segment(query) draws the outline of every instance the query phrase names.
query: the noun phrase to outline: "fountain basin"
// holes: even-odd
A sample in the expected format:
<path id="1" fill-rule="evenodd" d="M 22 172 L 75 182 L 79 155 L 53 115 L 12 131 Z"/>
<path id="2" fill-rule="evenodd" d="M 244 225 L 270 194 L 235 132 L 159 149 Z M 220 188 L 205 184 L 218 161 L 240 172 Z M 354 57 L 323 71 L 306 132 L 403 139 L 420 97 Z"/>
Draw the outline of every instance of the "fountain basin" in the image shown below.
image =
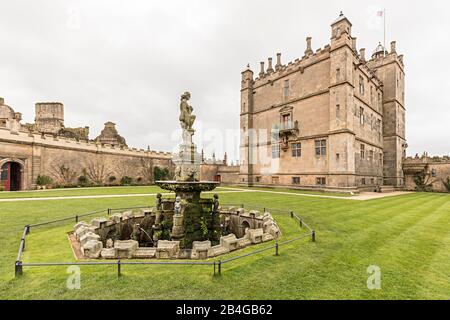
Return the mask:
<path id="1" fill-rule="evenodd" d="M 163 189 L 177 192 L 196 192 L 209 191 L 213 190 L 220 185 L 220 182 L 208 181 L 157 181 L 154 183 Z"/>

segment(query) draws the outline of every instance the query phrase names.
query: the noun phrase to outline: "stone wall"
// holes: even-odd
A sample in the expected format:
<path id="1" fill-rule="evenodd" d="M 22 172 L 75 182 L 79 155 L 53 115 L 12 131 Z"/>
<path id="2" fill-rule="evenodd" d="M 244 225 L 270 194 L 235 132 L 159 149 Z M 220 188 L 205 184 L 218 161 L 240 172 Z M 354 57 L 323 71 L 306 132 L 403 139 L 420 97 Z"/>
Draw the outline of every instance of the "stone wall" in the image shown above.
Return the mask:
<path id="1" fill-rule="evenodd" d="M 0 166 L 9 161 L 18 162 L 22 167 L 22 189 L 32 189 L 36 187 L 36 178 L 40 175 L 50 176 L 56 184 L 66 184 L 75 183 L 79 176 L 85 173 L 95 179 L 95 175 L 99 181 L 94 181 L 95 183 L 106 182 L 110 176 L 115 176 L 118 181 L 124 176 L 129 176 L 136 182 L 140 177 L 143 183 L 152 182 L 153 167 L 156 166 L 172 168 L 171 154 L 164 152 L 148 151 L 140 149 L 124 147 L 120 148 L 88 141 L 79 141 L 72 139 L 31 133 L 23 131 L 14 132 L 6 128 L 0 128 Z M 63 165 L 69 172 L 70 179 L 65 179 L 58 172 Z"/>
<path id="2" fill-rule="evenodd" d="M 219 181 L 223 184 L 233 185 L 239 183 L 239 166 L 231 166 L 224 164 L 218 164 L 202 163 L 200 166 L 200 180 L 205 181 Z"/>
<path id="3" fill-rule="evenodd" d="M 403 169 L 405 177 L 405 188 L 408 190 L 416 190 L 417 185 L 414 180 L 415 177 L 420 174 L 424 174 L 426 179 L 431 185 L 431 190 L 439 192 L 449 192 L 446 188 L 443 182 L 450 178 L 450 156 L 436 157 L 430 157 L 425 154 L 420 157 L 418 155 L 404 159 L 403 164 Z"/>

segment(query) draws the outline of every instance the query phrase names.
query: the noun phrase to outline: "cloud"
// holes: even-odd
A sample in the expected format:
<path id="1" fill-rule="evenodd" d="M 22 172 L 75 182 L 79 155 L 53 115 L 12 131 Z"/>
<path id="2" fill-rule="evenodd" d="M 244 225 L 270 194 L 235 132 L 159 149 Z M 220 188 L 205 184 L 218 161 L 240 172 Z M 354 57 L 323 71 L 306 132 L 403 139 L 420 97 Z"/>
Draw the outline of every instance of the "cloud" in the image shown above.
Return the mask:
<path id="1" fill-rule="evenodd" d="M 445 67 L 450 51 L 450 43 L 446 34 L 450 27 L 447 13 L 450 5 L 443 1 L 428 1 L 425 7 L 421 1 L 378 1 L 372 4 L 359 1 L 339 1 L 327 4 L 284 0 L 275 2 L 250 0 L 246 1 L 225 0 L 219 1 L 131 1 L 105 0 L 57 1 L 43 0 L 31 1 L 19 0 L 0 2 L 0 40 L 0 95 L 16 110 L 23 113 L 25 121 L 31 122 L 34 118 L 34 103 L 38 101 L 61 101 L 65 104 L 66 126 L 91 126 L 91 137 L 97 136 L 107 120 L 115 121 L 119 131 L 131 146 L 171 151 L 176 143 L 171 137 L 173 131 L 178 129 L 179 96 L 188 89 L 192 94 L 191 103 L 204 132 L 239 130 L 240 73 L 249 62 L 257 74 L 259 62 L 281 51 L 284 63 L 301 57 L 305 48 L 305 36 L 313 36 L 313 48 L 322 47 L 330 41 L 330 24 L 342 9 L 353 24 L 353 34 L 358 37 L 358 47 L 366 47 L 369 54 L 383 38 L 382 30 L 372 27 L 374 8 L 386 8 L 388 41 L 397 39 L 398 51 L 404 54 L 406 67 L 407 133 L 410 155 L 426 150 L 434 154 L 450 154 L 450 147 L 445 137 L 447 124 L 450 118 L 450 99 L 446 93 L 450 86 Z M 218 158 L 226 151 L 235 159 L 237 154 L 234 144 L 223 143 L 214 148 L 209 142 L 208 153 L 215 151 Z"/>

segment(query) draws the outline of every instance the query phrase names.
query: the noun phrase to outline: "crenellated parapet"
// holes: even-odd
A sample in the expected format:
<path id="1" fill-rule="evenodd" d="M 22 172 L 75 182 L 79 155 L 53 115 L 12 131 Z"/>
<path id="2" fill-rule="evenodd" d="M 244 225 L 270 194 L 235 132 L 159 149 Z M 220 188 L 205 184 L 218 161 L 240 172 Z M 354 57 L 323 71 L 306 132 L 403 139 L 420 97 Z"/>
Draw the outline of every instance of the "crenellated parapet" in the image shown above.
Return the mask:
<path id="1" fill-rule="evenodd" d="M 51 134 L 43 134 L 31 132 L 25 130 L 21 130 L 17 132 L 11 132 L 11 130 L 7 128 L 0 128 L 0 140 L 26 145 L 40 146 L 64 149 L 68 149 L 98 153 L 108 153 L 127 156 L 150 157 L 170 160 L 172 155 L 170 152 L 166 152 L 133 148 L 125 146 L 119 146 L 107 144 L 103 144 L 94 141 L 80 140 L 58 136 Z"/>

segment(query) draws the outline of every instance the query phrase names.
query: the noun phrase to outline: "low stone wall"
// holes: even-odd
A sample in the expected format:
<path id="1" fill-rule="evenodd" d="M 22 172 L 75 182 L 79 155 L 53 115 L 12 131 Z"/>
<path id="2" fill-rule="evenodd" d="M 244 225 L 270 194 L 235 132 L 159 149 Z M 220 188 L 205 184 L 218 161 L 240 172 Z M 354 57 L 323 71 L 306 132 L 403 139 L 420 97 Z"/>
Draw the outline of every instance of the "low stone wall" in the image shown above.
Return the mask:
<path id="1" fill-rule="evenodd" d="M 74 226 L 74 233 L 76 240 L 80 243 L 81 251 L 86 259 L 173 259 L 208 259 L 256 244 L 273 240 L 281 237 L 281 231 L 270 213 L 266 212 L 262 214 L 258 211 L 251 211 L 247 212 L 243 209 L 234 207 L 226 208 L 221 207 L 220 211 L 221 223 L 224 232 L 229 233 L 220 237 L 219 245 L 212 246 L 211 241 L 194 241 L 192 249 L 181 249 L 179 241 L 158 240 L 155 247 L 139 247 L 139 242 L 135 240 L 111 240 L 125 225 L 146 223 L 145 219 L 159 216 L 155 209 L 143 209 L 138 212 L 126 211 L 114 214 L 107 218 L 94 218 L 90 223 L 80 222 Z"/>

